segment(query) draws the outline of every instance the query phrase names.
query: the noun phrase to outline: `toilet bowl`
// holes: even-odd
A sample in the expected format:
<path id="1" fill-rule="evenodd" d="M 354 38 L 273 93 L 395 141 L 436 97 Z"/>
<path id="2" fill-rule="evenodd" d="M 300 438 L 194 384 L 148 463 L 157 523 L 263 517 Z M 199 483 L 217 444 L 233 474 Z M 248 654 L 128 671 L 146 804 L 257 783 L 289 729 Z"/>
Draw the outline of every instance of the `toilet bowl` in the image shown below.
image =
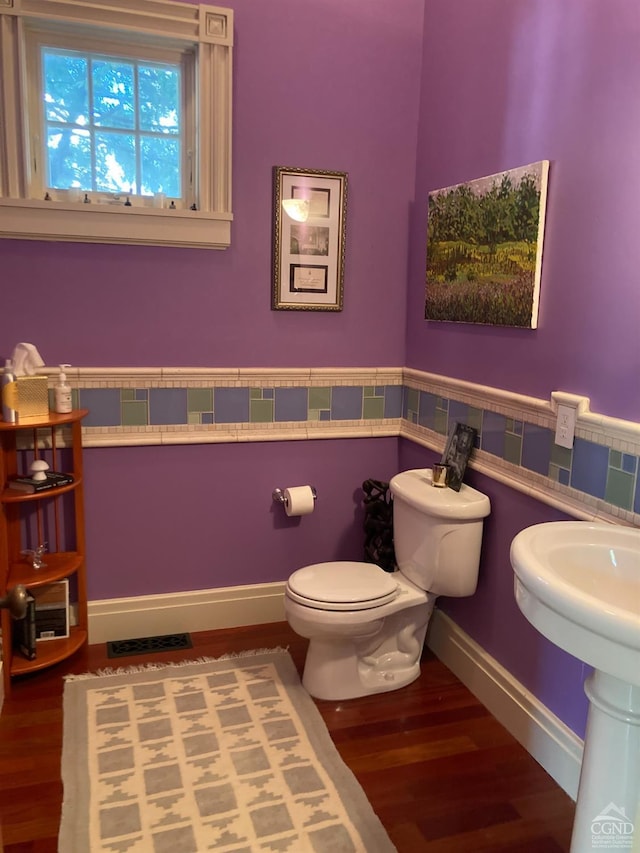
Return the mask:
<path id="1" fill-rule="evenodd" d="M 294 631 L 309 640 L 302 683 L 313 697 L 335 701 L 399 689 L 414 681 L 420 675 L 420 661 L 428 624 L 437 596 L 442 594 L 456 596 L 473 594 L 477 583 L 483 520 L 491 508 L 486 496 L 464 484 L 459 492 L 432 487 L 431 469 L 415 469 L 397 474 L 389 483 L 393 498 L 394 544 L 398 569 L 390 573 L 371 563 L 342 561 L 313 564 L 296 570 L 286 583 L 284 603 L 286 618 Z"/>
<path id="2" fill-rule="evenodd" d="M 285 611 L 287 620 L 296 633 L 310 640 L 303 676 L 303 684 L 310 694 L 318 698 L 338 700 L 401 688 L 418 677 L 420 669 L 419 663 L 428 621 L 436 598 L 418 587 L 398 572 L 388 573 L 373 564 L 346 562 L 332 562 L 306 567 L 295 572 L 288 581 L 285 596 Z M 313 571 L 318 587 L 326 579 L 327 597 L 339 598 L 337 603 L 303 597 L 296 589 L 304 588 L 309 570 Z M 355 591 L 354 577 L 361 583 L 359 601 L 354 595 L 348 603 L 337 591 L 336 578 L 341 577 Z M 377 587 L 389 590 L 378 597 L 366 597 Z"/>

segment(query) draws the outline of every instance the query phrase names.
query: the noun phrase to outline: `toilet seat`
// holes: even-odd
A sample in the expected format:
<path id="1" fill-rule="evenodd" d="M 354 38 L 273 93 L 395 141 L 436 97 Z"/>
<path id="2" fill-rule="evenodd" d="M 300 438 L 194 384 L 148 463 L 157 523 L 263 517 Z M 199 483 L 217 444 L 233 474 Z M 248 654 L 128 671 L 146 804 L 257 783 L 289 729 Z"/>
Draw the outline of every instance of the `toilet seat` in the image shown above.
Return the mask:
<path id="1" fill-rule="evenodd" d="M 318 609 L 333 611 L 350 611 L 363 610 L 381 606 L 395 600 L 399 591 L 399 586 L 393 575 L 370 563 L 340 561 L 315 564 L 298 569 L 289 578 L 286 589 L 287 595 L 293 600 L 301 604 Z"/>

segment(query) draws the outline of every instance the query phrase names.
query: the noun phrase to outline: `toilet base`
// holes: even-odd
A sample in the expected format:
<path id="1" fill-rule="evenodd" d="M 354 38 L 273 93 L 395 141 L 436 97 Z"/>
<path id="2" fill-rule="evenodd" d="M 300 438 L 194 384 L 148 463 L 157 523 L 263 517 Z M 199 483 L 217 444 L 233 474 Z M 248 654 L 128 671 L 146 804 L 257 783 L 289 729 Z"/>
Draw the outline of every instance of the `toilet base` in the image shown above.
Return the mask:
<path id="1" fill-rule="evenodd" d="M 327 643 L 321 640 L 312 640 L 309 646 L 302 680 L 302 684 L 310 695 L 319 699 L 337 701 L 400 689 L 417 679 L 420 674 L 420 662 L 414 663 L 408 666 L 398 665 L 398 661 L 389 660 L 387 667 L 381 669 L 357 660 L 352 648 L 346 656 L 341 656 L 333 643 Z"/>
<path id="2" fill-rule="evenodd" d="M 388 617 L 385 631 L 379 635 L 352 639 L 340 638 L 314 637 L 310 639 L 302 681 L 304 688 L 315 698 L 332 701 L 338 701 L 401 689 L 417 679 L 420 674 L 420 661 L 428 623 L 434 604 L 434 598 L 419 606 Z"/>

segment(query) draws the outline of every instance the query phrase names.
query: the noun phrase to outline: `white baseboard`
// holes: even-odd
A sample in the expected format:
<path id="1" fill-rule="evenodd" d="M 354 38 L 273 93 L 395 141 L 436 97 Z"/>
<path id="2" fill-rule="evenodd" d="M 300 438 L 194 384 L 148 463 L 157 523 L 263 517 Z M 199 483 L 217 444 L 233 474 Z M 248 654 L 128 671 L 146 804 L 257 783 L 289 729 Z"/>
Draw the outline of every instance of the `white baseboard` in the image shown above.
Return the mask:
<path id="1" fill-rule="evenodd" d="M 177 633 L 202 631 L 281 621 L 285 621 L 284 606 L 284 582 L 271 583 L 126 598 L 92 601 L 88 604 L 89 628 L 89 643 L 93 644 L 117 640 Z"/>
<path id="2" fill-rule="evenodd" d="M 583 741 L 480 646 L 476 643 L 447 616 L 436 608 L 431 620 L 426 644 L 433 652 L 527 750 L 571 798 L 576 800 L 583 748 Z"/>

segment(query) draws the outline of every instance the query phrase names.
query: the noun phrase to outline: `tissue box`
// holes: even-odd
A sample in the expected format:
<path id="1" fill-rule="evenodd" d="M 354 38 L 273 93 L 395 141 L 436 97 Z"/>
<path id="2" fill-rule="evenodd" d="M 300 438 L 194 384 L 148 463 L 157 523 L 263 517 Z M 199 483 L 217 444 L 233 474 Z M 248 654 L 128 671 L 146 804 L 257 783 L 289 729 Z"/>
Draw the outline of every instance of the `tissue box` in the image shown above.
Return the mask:
<path id="1" fill-rule="evenodd" d="M 18 423 L 27 423 L 39 421 L 48 417 L 49 411 L 48 376 L 33 376 L 25 377 L 21 376 L 16 378 L 17 389 L 16 418 Z"/>

